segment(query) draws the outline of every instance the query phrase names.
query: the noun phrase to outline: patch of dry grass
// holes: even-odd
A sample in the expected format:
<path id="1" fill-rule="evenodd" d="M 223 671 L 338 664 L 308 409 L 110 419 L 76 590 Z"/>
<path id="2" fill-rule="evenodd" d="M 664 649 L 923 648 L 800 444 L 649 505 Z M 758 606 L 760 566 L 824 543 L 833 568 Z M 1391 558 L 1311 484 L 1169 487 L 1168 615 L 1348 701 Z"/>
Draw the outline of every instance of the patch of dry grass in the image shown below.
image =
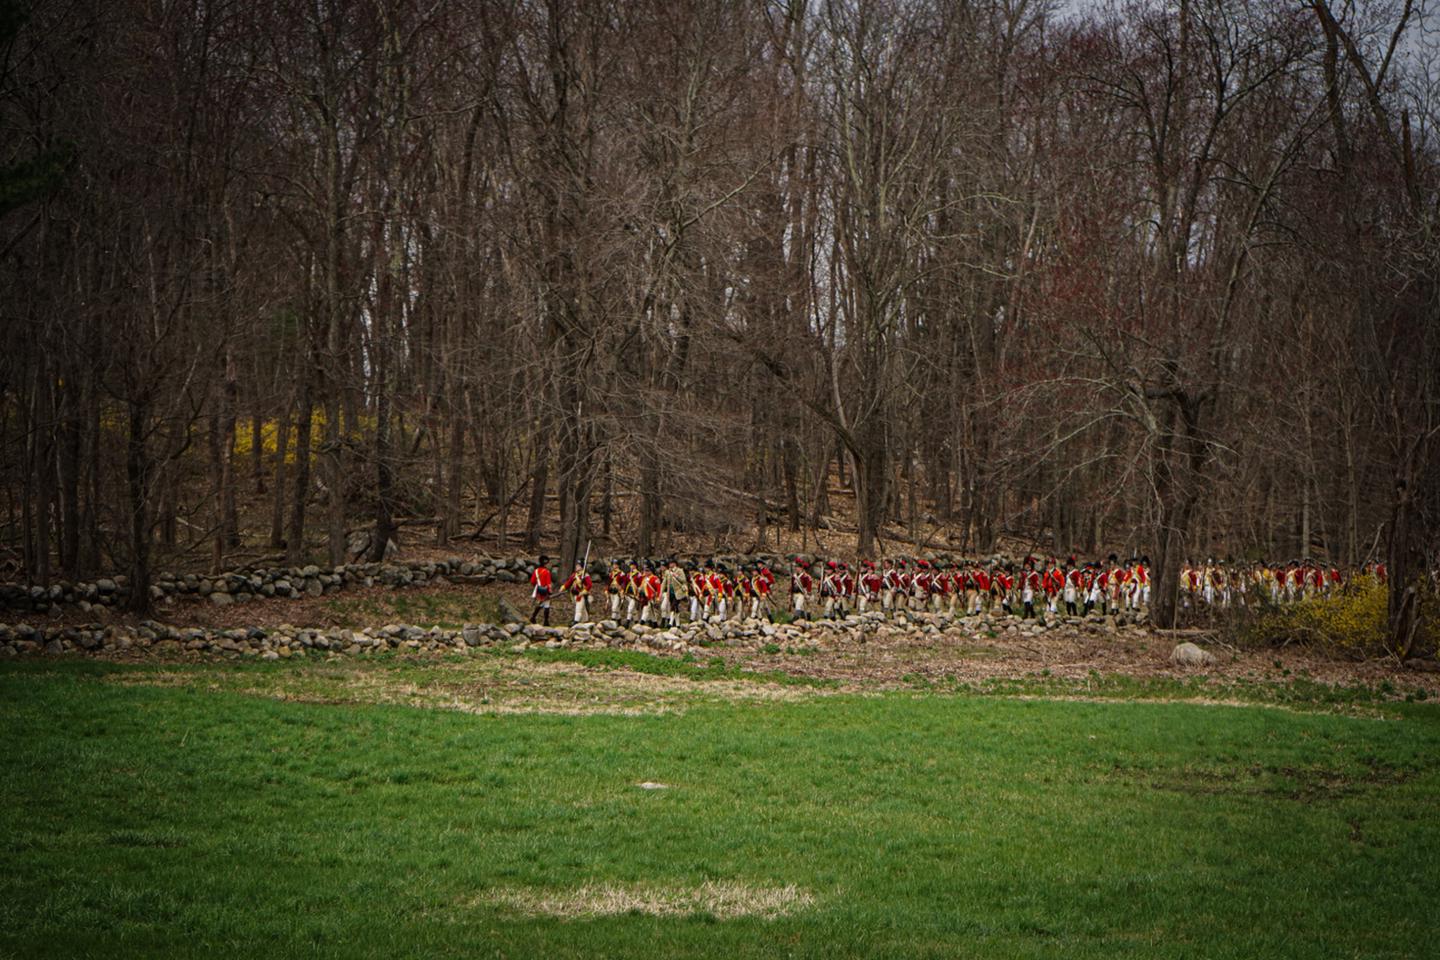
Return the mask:
<path id="1" fill-rule="evenodd" d="M 469 905 L 498 904 L 528 915 L 564 918 L 579 918 L 633 914 L 668 916 L 704 914 L 723 920 L 744 917 L 775 919 L 812 906 L 816 901 L 812 893 L 794 885 L 771 887 L 731 881 L 708 881 L 696 887 L 662 886 L 639 884 L 594 884 L 568 890 L 513 889 L 497 891 L 469 901 Z"/>
<path id="2" fill-rule="evenodd" d="M 106 682 L 141 686 L 180 686 L 293 702 L 341 705 L 384 704 L 482 714 L 524 714 L 641 716 L 680 713 L 695 703 L 793 701 L 835 692 L 829 689 L 750 681 L 710 680 L 701 682 L 679 677 L 591 667 L 563 661 L 543 661 L 522 657 L 478 657 L 462 662 L 399 664 L 295 664 L 283 669 L 260 671 L 231 668 L 220 664 L 195 669 L 115 673 L 105 677 Z"/>

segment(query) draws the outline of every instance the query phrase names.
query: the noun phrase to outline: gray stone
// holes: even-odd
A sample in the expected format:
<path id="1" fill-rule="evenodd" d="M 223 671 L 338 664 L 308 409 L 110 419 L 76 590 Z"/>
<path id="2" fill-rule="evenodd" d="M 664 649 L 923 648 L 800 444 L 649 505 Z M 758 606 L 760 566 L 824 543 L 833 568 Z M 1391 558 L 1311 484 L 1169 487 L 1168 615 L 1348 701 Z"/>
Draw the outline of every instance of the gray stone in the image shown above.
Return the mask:
<path id="1" fill-rule="evenodd" d="M 1170 657 L 1171 663 L 1185 667 L 1206 666 L 1215 664 L 1218 660 L 1214 655 L 1193 643 L 1187 642 L 1178 645 L 1173 649 Z"/>
<path id="2" fill-rule="evenodd" d="M 211 603 L 217 606 L 226 606 L 234 603 L 234 597 L 228 593 L 222 592 L 212 592 L 209 597 Z"/>
<path id="3" fill-rule="evenodd" d="M 104 578 L 96 581 L 95 586 L 100 593 L 107 594 L 114 594 L 117 590 L 117 583 L 112 579 Z"/>

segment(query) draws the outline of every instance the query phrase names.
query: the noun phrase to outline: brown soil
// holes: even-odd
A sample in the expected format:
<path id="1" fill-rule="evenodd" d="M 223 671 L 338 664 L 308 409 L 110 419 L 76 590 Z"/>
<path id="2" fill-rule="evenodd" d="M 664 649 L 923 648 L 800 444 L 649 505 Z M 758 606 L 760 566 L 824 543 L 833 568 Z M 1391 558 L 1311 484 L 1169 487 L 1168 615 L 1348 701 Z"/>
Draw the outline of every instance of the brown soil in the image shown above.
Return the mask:
<path id="1" fill-rule="evenodd" d="M 766 653 L 753 648 L 717 647 L 714 652 L 736 667 L 758 670 L 779 670 L 797 676 L 834 680 L 847 684 L 911 685 L 917 683 L 975 683 L 997 678 L 1047 676 L 1065 680 L 1084 680 L 1093 675 L 1185 679 L 1201 674 L 1212 680 L 1282 682 L 1305 678 L 1331 685 L 1376 684 L 1383 680 L 1440 694 L 1435 677 L 1402 669 L 1392 661 L 1356 661 L 1339 659 L 1302 647 L 1246 651 L 1211 644 L 1219 662 L 1200 671 L 1172 665 L 1168 658 L 1177 640 L 1162 632 L 1128 631 L 1117 636 L 1056 629 L 1036 638 L 966 636 L 956 631 L 936 637 L 908 631 L 880 639 L 829 633 L 819 644 L 818 652 Z"/>

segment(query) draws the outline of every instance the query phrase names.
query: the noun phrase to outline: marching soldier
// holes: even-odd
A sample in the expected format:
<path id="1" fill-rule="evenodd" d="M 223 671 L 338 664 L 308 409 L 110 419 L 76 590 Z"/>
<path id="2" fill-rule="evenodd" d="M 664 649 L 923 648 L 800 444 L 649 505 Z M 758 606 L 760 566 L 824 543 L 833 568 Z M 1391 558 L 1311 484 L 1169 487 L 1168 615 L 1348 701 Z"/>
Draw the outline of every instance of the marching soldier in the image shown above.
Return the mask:
<path id="1" fill-rule="evenodd" d="M 710 596 L 715 607 L 715 618 L 721 621 L 726 620 L 728 611 L 727 607 L 728 579 L 724 574 L 717 563 L 712 562 L 709 575 Z"/>
<path id="2" fill-rule="evenodd" d="M 886 567 L 882 577 L 881 604 L 883 614 L 888 619 L 894 608 L 894 601 L 900 589 L 899 574 L 895 559 L 886 561 Z"/>
<path id="3" fill-rule="evenodd" d="M 550 606 L 550 598 L 552 590 L 552 575 L 547 565 L 548 557 L 541 555 L 537 566 L 530 576 L 530 583 L 532 587 L 532 600 L 534 604 L 530 621 L 532 625 L 543 611 L 543 624 L 549 626 Z"/>
<path id="4" fill-rule="evenodd" d="M 791 578 L 791 603 L 795 619 L 809 619 L 806 610 L 808 596 L 813 588 L 813 579 L 800 558 L 796 556 Z"/>
<path id="5" fill-rule="evenodd" d="M 587 619 L 587 610 L 588 598 L 592 589 L 592 577 L 584 570 L 582 562 L 577 561 L 573 572 L 562 585 L 561 590 L 570 594 L 574 604 L 574 614 L 571 625 L 581 623 Z"/>
<path id="6" fill-rule="evenodd" d="M 666 567 L 662 582 L 662 615 L 669 627 L 679 626 L 679 611 L 683 606 L 688 593 L 686 577 L 675 560 L 671 559 Z"/>
<path id="7" fill-rule="evenodd" d="M 838 608 L 841 618 L 847 616 L 856 597 L 856 581 L 846 562 L 841 562 L 839 566 L 837 600 Z"/>
<path id="8" fill-rule="evenodd" d="M 633 561 L 630 563 L 625 583 L 625 623 L 627 627 L 633 624 L 641 613 L 641 598 L 643 594 L 643 575 L 638 564 Z"/>
<path id="9" fill-rule="evenodd" d="M 661 595 L 661 579 L 647 563 L 643 571 L 641 582 L 640 598 L 643 602 L 641 613 L 641 622 L 654 625 L 658 619 L 659 603 Z"/>
<path id="10" fill-rule="evenodd" d="M 770 584 L 767 575 L 768 571 L 763 568 L 754 570 L 751 577 L 750 586 L 751 605 L 749 615 L 751 619 L 759 619 L 762 605 L 768 619 L 770 612 L 770 604 L 769 600 Z"/>
<path id="11" fill-rule="evenodd" d="M 823 615 L 825 619 L 833 619 L 836 603 L 837 577 L 837 565 L 835 561 L 826 561 L 825 572 L 821 575 L 820 588 L 820 594 L 823 605 Z"/>
<path id="12" fill-rule="evenodd" d="M 628 578 L 618 562 L 611 562 L 606 588 L 609 604 L 610 620 L 619 620 L 620 616 L 621 603 L 624 595 Z"/>
<path id="13" fill-rule="evenodd" d="M 877 572 L 874 562 L 866 560 L 864 564 L 864 570 L 860 578 L 860 592 L 858 602 L 859 612 L 863 614 L 880 598 L 883 587 L 883 577 Z"/>
<path id="14" fill-rule="evenodd" d="M 689 598 L 689 618 L 692 623 L 696 622 L 700 619 L 702 599 L 706 588 L 706 582 L 703 570 L 700 566 L 692 563 L 687 566 L 688 574 Z"/>
<path id="15" fill-rule="evenodd" d="M 738 567 L 733 580 L 733 616 L 738 619 L 742 619 L 745 615 L 746 611 L 751 605 L 751 581 L 748 574 L 748 568 L 742 565 Z"/>
<path id="16" fill-rule="evenodd" d="M 1077 617 L 1077 599 L 1080 587 L 1081 577 L 1081 572 L 1073 567 L 1074 561 L 1073 557 L 1065 564 L 1064 575 L 1063 597 L 1068 617 Z"/>
<path id="17" fill-rule="evenodd" d="M 973 577 L 976 587 L 976 598 L 974 612 L 977 616 L 983 612 L 993 611 L 994 586 L 991 573 L 981 564 L 976 564 L 973 573 Z"/>
<path id="18" fill-rule="evenodd" d="M 1041 582 L 1041 576 L 1034 570 L 1033 561 L 1028 561 L 1021 575 L 1021 582 L 1022 618 L 1027 619 L 1035 618 L 1034 600 L 1037 589 Z"/>
<path id="19" fill-rule="evenodd" d="M 931 574 L 929 562 L 923 559 L 916 562 L 916 570 L 911 580 L 911 589 L 909 599 L 910 609 L 914 612 L 922 612 L 928 602 Z"/>

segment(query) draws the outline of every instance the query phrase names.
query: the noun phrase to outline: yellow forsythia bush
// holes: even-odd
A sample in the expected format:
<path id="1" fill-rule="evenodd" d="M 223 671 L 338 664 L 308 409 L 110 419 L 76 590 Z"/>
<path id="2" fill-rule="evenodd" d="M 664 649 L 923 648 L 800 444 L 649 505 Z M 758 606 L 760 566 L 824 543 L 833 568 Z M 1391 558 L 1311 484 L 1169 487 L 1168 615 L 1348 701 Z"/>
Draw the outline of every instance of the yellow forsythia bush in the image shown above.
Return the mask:
<path id="1" fill-rule="evenodd" d="M 235 434 L 235 455 L 242 459 L 251 456 L 255 443 L 252 421 L 248 418 L 237 422 Z M 266 458 L 273 458 L 278 450 L 279 426 L 276 420 L 262 420 L 260 435 L 261 448 Z M 313 462 L 324 440 L 326 421 L 325 412 L 319 408 L 313 412 L 311 424 L 311 454 Z M 289 426 L 289 435 L 287 439 L 286 462 L 291 465 L 295 462 L 298 437 L 298 426 L 292 422 Z M 374 429 L 374 417 L 361 417 L 359 426 L 367 430 Z M 360 440 L 360 432 L 351 429 L 349 439 Z"/>
<path id="2" fill-rule="evenodd" d="M 253 420 L 247 416 L 236 419 L 234 447 L 235 455 L 241 459 L 250 457 L 255 446 Z M 118 405 L 111 405 L 102 409 L 99 421 L 102 430 L 121 436 L 128 430 L 128 422 L 123 408 Z M 278 450 L 279 424 L 276 419 L 261 420 L 260 443 L 265 457 L 273 459 Z M 312 412 L 311 429 L 311 461 L 315 463 L 324 440 L 326 423 L 326 412 L 318 407 Z M 358 443 L 363 439 L 362 432 L 373 432 L 376 419 L 372 416 L 360 416 L 348 432 L 347 439 Z M 291 421 L 288 428 L 286 464 L 295 464 L 298 441 L 298 425 Z M 194 444 L 191 449 L 192 456 L 204 456 L 205 444 Z"/>
<path id="3" fill-rule="evenodd" d="M 1387 640 L 1387 587 L 1371 576 L 1351 581 L 1344 590 L 1329 596 L 1313 598 L 1273 609 L 1261 619 L 1260 628 L 1272 641 L 1287 638 L 1302 642 L 1318 643 L 1351 653 L 1363 654 L 1379 650 Z"/>

